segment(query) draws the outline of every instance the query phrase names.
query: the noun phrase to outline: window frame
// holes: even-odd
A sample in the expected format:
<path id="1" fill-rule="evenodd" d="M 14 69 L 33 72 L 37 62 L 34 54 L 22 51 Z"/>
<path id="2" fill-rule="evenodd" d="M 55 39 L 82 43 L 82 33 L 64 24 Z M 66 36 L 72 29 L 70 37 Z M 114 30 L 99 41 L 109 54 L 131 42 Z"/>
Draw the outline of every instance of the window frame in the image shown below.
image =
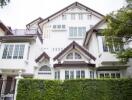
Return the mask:
<path id="1" fill-rule="evenodd" d="M 5 60 L 4 59 L 14 59 L 14 56 L 15 56 L 16 52 L 17 51 L 17 56 L 16 59 L 19 59 L 20 60 L 20 59 L 24 59 L 24 53 L 25 53 L 26 45 L 25 43 L 5 43 L 3 44 L 3 50 L 2 50 L 3 52 L 2 53 L 1 59 Z M 18 46 L 20 47 L 23 46 L 23 48 L 20 49 L 20 48 L 19 49 L 18 48 L 16 48 Z M 11 46 L 13 46 L 11 47 Z M 5 51 L 5 50 L 7 50 Z M 21 54 L 21 56 L 20 55 Z M 18 50 L 17 50 L 18 49 Z"/>

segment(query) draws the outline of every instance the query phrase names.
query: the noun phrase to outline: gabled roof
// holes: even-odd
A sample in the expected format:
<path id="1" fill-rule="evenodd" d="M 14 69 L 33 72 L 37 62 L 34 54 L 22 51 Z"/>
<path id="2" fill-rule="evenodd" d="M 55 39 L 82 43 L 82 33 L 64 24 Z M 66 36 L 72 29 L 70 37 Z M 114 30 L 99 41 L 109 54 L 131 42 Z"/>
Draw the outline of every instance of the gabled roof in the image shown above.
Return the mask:
<path id="1" fill-rule="evenodd" d="M 13 34 L 9 28 L 7 27 L 0 21 L 0 27 L 6 34 L 7 35 L 13 35 Z"/>
<path id="2" fill-rule="evenodd" d="M 46 52 L 44 52 L 36 59 L 34 60 L 37 62 L 39 62 L 43 57 L 49 60 L 50 58 Z"/>
<path id="3" fill-rule="evenodd" d="M 107 19 L 103 19 L 96 24 L 89 30 L 87 31 L 84 39 L 83 45 L 85 48 L 86 44 L 87 46 L 89 42 L 93 32 L 97 26 L 101 25 L 100 24 L 105 22 L 106 20 Z"/>
<path id="4" fill-rule="evenodd" d="M 84 48 L 82 47 L 74 41 L 64 49 L 57 55 L 52 59 L 56 60 L 57 59 L 65 53 L 69 48 L 73 48 L 74 49 L 76 47 L 80 49 L 83 53 L 89 57 L 94 60 L 95 60 L 97 59 Z"/>
<path id="5" fill-rule="evenodd" d="M 37 21 L 39 22 L 43 20 L 43 18 L 39 17 L 38 18 L 32 21 L 26 25 L 26 26 L 28 30 L 28 26 L 31 26 L 29 25 Z"/>
<path id="6" fill-rule="evenodd" d="M 66 7 L 57 12 L 46 18 L 42 20 L 38 23 L 39 27 L 41 26 L 39 25 L 45 21 L 47 21 L 47 22 L 51 20 L 51 18 L 57 15 L 59 15 L 67 11 L 73 6 L 77 6 L 82 7 L 87 11 L 91 11 L 97 14 L 102 17 L 104 17 L 104 15 L 86 6 L 78 2 L 75 2 Z M 42 31 L 42 30 L 41 29 L 41 31 Z"/>

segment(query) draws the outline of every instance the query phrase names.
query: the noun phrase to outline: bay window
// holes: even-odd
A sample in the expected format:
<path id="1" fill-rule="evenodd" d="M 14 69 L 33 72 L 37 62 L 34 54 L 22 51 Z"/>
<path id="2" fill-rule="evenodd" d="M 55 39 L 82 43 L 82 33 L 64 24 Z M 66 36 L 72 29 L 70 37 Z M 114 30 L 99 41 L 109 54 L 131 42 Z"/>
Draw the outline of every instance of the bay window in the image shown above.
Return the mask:
<path id="1" fill-rule="evenodd" d="M 23 59 L 25 46 L 24 44 L 6 44 L 4 47 L 3 56 L 2 54 L 2 59 Z"/>

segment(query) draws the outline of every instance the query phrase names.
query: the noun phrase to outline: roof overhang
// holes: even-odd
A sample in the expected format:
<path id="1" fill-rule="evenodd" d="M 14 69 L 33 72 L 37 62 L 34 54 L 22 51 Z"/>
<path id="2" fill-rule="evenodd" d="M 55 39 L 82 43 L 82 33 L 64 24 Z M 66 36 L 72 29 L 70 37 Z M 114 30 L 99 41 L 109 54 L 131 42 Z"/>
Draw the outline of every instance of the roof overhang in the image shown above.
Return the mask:
<path id="1" fill-rule="evenodd" d="M 27 35 L 23 36 L 16 36 L 12 35 L 8 35 L 6 36 L 0 36 L 0 41 L 7 42 L 28 42 L 36 40 L 36 37 L 38 36 L 32 36 L 34 35 L 30 36 L 32 35 L 28 36 L 30 35 L 25 36 Z"/>

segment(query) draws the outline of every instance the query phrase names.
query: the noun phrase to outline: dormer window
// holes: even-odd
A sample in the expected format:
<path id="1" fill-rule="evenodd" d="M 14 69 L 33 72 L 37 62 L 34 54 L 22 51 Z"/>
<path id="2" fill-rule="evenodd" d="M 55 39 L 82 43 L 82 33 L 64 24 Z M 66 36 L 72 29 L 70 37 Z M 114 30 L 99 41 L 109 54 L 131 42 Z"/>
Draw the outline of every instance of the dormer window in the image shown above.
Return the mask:
<path id="1" fill-rule="evenodd" d="M 79 53 L 73 52 L 71 53 L 69 53 L 66 57 L 66 59 L 70 59 L 75 60 L 82 59 L 81 55 Z"/>
<path id="2" fill-rule="evenodd" d="M 75 54 L 75 59 L 81 59 L 81 58 L 80 54 L 76 53 Z"/>
<path id="3" fill-rule="evenodd" d="M 51 70 L 49 66 L 45 65 L 41 67 L 40 66 L 40 70 L 39 68 L 38 74 L 51 74 Z"/>
<path id="4" fill-rule="evenodd" d="M 73 59 L 73 53 L 69 53 L 66 58 L 67 59 Z"/>

